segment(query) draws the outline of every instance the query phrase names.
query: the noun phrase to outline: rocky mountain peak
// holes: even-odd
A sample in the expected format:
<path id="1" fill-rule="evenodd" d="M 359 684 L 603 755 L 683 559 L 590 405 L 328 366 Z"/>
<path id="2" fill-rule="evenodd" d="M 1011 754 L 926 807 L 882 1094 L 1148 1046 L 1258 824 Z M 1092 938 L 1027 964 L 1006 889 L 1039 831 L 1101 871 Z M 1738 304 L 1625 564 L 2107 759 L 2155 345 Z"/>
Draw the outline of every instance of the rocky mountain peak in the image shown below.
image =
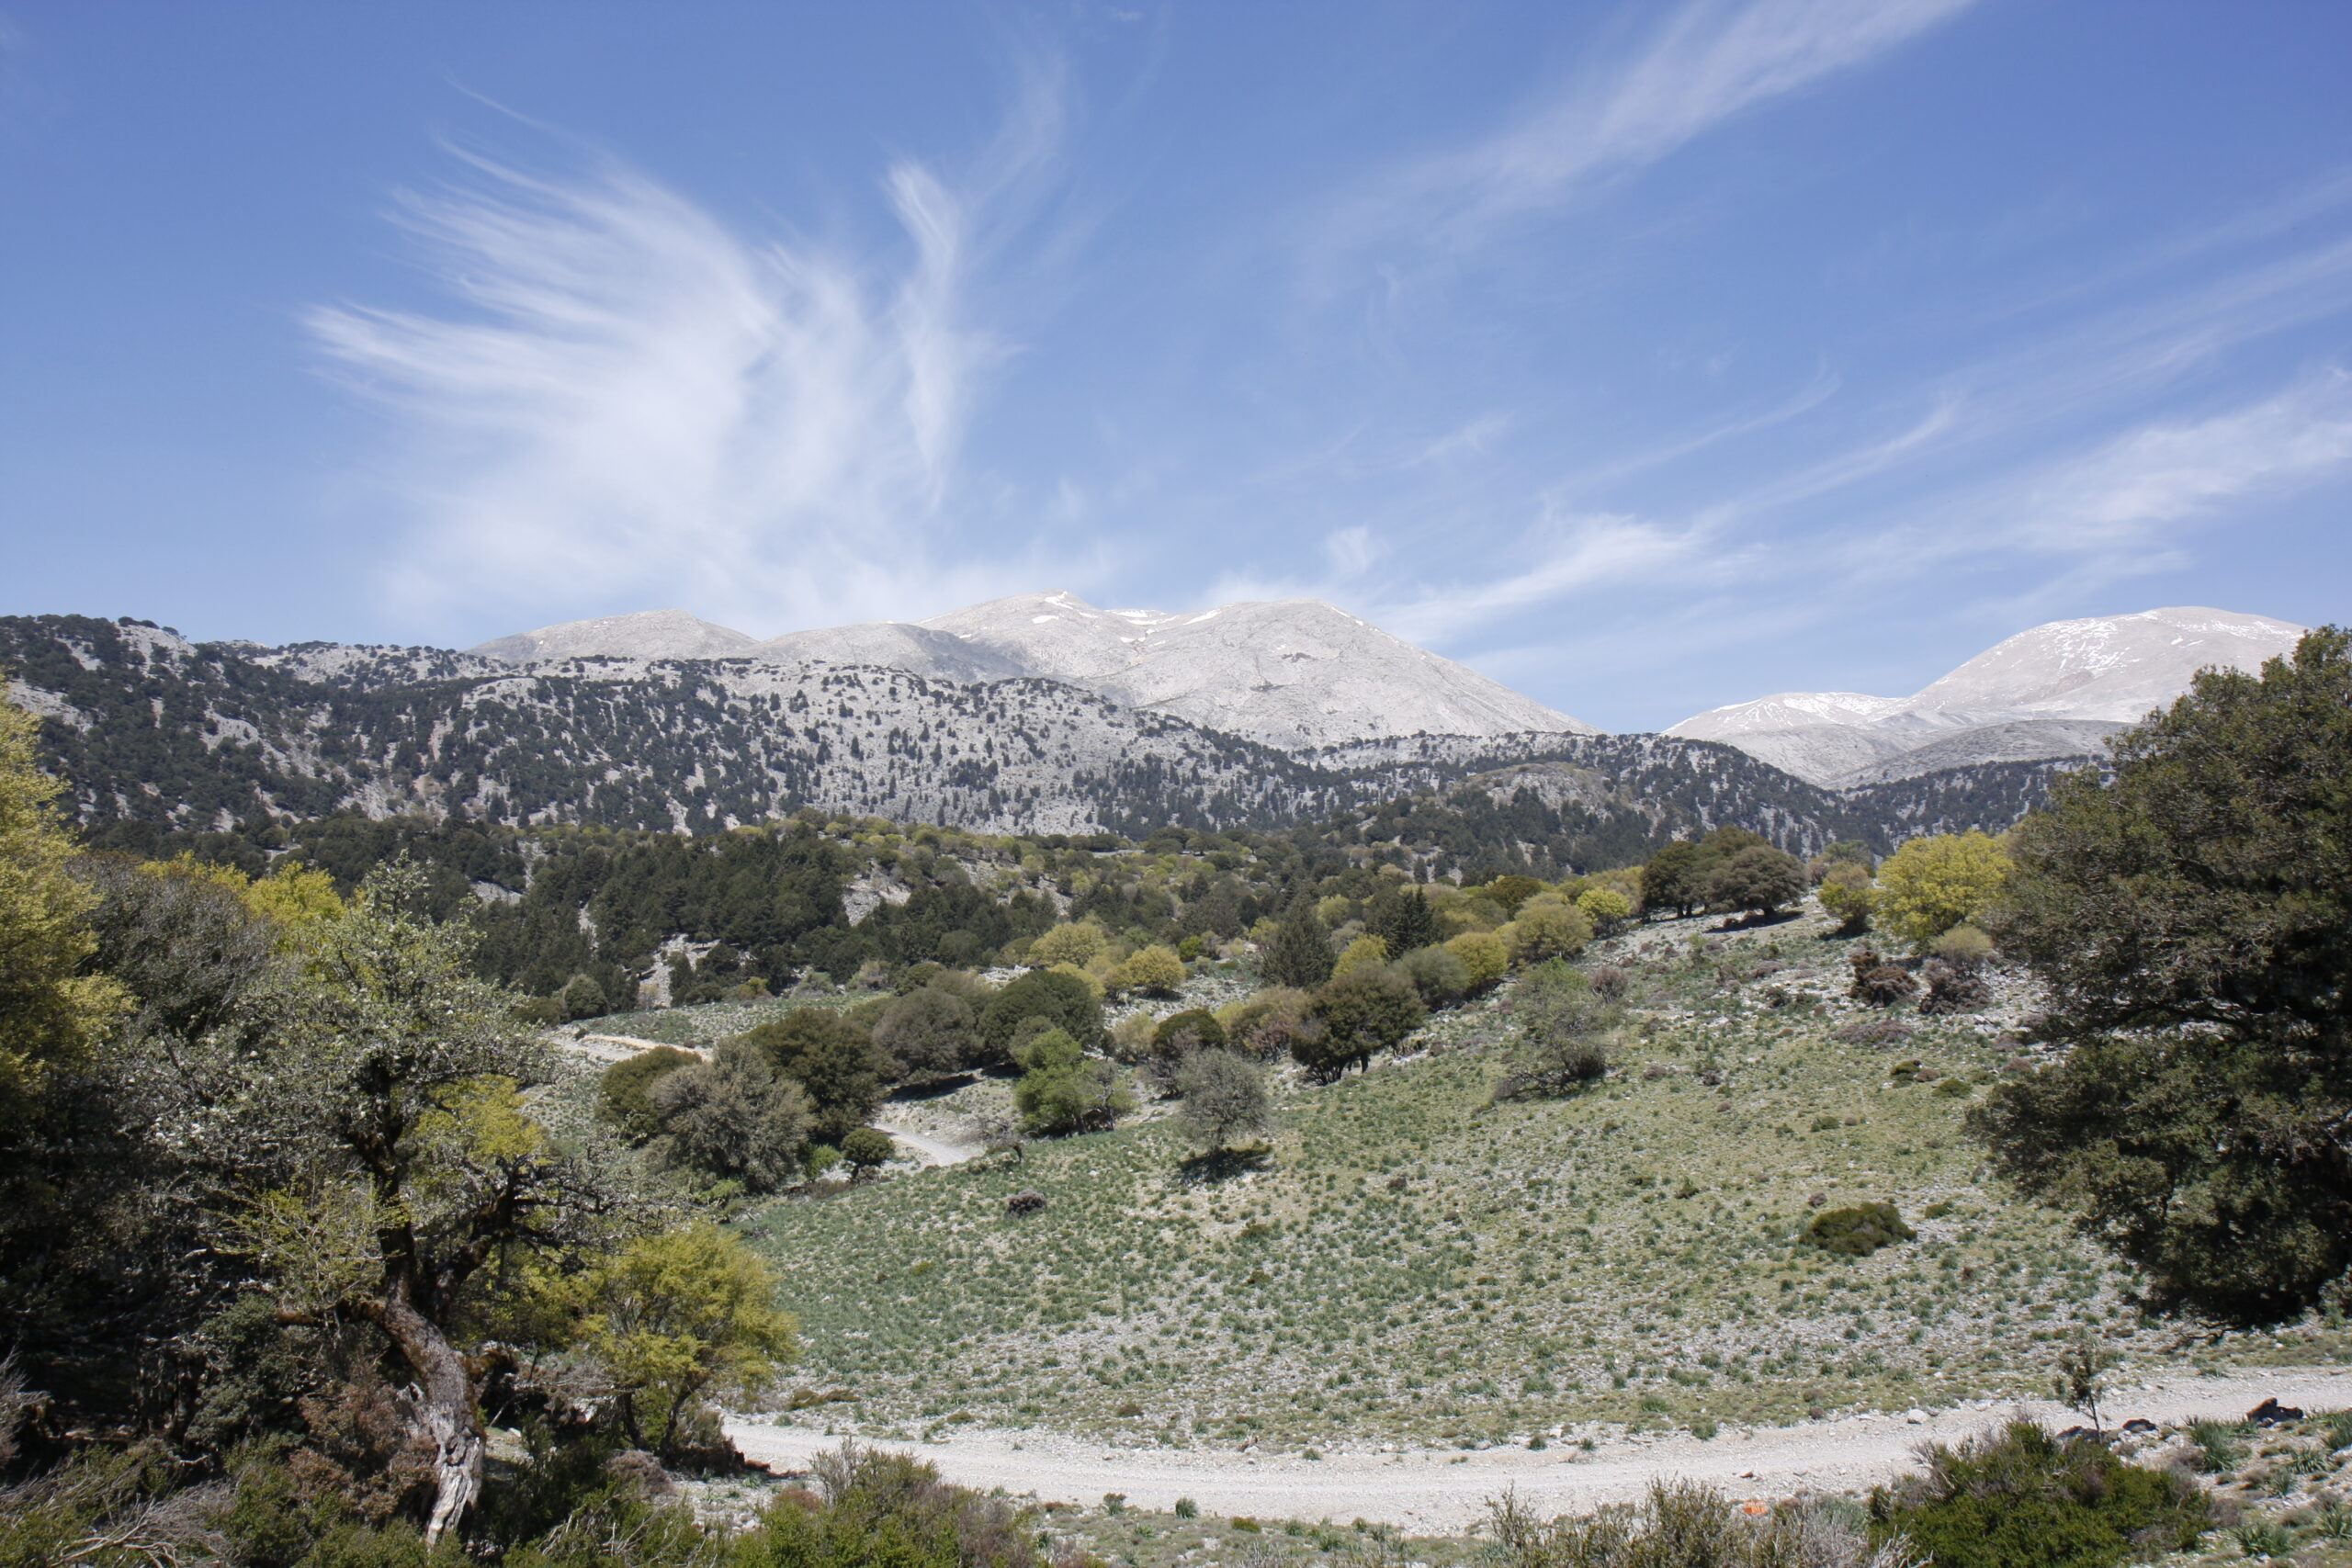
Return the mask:
<path id="1" fill-rule="evenodd" d="M 512 664 L 599 657 L 664 660 L 740 657 L 751 653 L 758 642 L 747 634 L 706 621 L 680 608 L 637 612 L 559 624 L 486 641 L 467 651 Z"/>
<path id="2" fill-rule="evenodd" d="M 2095 754 L 2107 737 L 2180 696 L 2203 668 L 2257 669 L 2266 659 L 2291 650 L 2305 628 L 2271 617 L 2199 607 L 2167 607 L 2119 615 L 2050 622 L 2007 638 L 1908 697 L 1890 698 L 1849 693 L 1782 693 L 1704 712 L 1668 728 L 1666 734 L 1724 741 L 1815 784 L 1853 787 L 1956 766 Z"/>

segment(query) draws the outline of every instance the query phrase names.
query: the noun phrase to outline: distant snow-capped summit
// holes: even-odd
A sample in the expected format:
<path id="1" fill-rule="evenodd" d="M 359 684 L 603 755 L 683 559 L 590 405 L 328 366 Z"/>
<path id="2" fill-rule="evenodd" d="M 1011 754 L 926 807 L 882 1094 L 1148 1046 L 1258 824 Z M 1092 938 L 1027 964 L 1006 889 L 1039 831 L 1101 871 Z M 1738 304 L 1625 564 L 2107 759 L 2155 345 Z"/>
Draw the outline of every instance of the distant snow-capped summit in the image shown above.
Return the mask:
<path id="1" fill-rule="evenodd" d="M 1815 784 L 1849 785 L 1874 783 L 1969 763 L 2086 755 L 2109 736 L 2186 693 L 2196 671 L 2215 667 L 2251 671 L 2271 657 L 2290 651 L 2305 628 L 2269 617 L 2197 607 L 2169 607 L 2120 615 L 2056 621 L 2017 634 L 1967 661 L 1909 698 L 1885 698 L 1849 693 L 1783 693 L 1707 711 L 1668 728 L 1668 735 L 1726 742 Z"/>

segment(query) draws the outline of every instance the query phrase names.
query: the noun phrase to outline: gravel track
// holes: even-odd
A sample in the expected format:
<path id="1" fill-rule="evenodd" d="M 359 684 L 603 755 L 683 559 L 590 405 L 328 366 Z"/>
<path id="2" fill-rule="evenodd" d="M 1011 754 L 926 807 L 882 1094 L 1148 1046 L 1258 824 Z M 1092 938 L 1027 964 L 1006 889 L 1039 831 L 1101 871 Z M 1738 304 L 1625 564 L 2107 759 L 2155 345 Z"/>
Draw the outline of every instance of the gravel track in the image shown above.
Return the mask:
<path id="1" fill-rule="evenodd" d="M 1863 1489 L 1914 1467 L 1914 1449 L 1926 1440 L 1954 1442 L 2020 1412 L 2055 1426 L 2074 1425 L 2080 1417 L 2048 1402 L 2020 1402 L 1925 1414 L 1844 1417 L 1782 1428 L 1729 1430 L 1704 1443 L 1687 1435 L 1609 1441 L 1589 1454 L 1577 1449 L 1335 1452 L 1319 1461 L 1287 1454 L 1107 1448 L 1069 1438 L 978 1430 L 945 1441 L 872 1443 L 930 1460 L 949 1481 L 1053 1501 L 1091 1503 L 1115 1492 L 1138 1507 L 1168 1511 L 1179 1497 L 1191 1497 L 1206 1515 L 1385 1523 L 1426 1534 L 1459 1534 L 1486 1517 L 1487 1502 L 1510 1488 L 1547 1516 L 1635 1499 L 1656 1480 L 1675 1477 L 1712 1482 L 1736 1497 L 1766 1497 Z M 2211 1380 L 2184 1373 L 2112 1393 L 2101 1413 L 2110 1426 L 2139 1417 L 2167 1425 L 2196 1418 L 2240 1419 L 2266 1397 L 2314 1411 L 2352 1406 L 2352 1371 L 2324 1367 Z M 796 1472 L 843 1440 L 808 1428 L 731 1421 L 726 1428 L 746 1458 Z"/>

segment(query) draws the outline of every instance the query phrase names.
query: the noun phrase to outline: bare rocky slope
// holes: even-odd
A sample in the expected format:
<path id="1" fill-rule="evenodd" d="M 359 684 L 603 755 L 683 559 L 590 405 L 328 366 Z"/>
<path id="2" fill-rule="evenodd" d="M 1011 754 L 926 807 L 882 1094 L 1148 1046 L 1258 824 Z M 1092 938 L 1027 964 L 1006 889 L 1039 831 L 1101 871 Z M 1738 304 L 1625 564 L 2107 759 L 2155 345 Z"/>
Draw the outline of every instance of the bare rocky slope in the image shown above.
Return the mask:
<path id="1" fill-rule="evenodd" d="M 2170 607 L 2121 615 L 2051 622 L 2002 641 L 1908 698 L 1893 698 L 1842 692 L 1779 694 L 1704 712 L 1668 728 L 1666 734 L 1726 742 L 1812 783 L 1839 788 L 1882 784 L 1957 767 L 2098 755 L 2108 738 L 2185 693 L 2198 670 L 2214 667 L 2252 671 L 2271 657 L 2290 651 L 2306 628 L 2264 616 L 2195 607 Z"/>
<path id="2" fill-rule="evenodd" d="M 1500 809 L 1528 793 L 1531 833 L 1619 846 L 1634 860 L 1660 837 L 1735 821 L 1804 852 L 1840 837 L 1886 843 L 1909 832 L 2006 824 L 2041 797 L 2048 773 L 2041 764 L 1962 770 L 1846 793 L 1821 790 L 1727 746 L 1668 737 L 1560 733 L 1389 738 L 1290 751 L 1043 679 L 969 684 L 888 668 L 761 660 L 574 659 L 515 667 L 477 653 L 314 644 L 272 650 L 243 644 L 197 644 L 146 623 L 51 616 L 0 618 L 0 658 L 17 699 L 40 714 L 51 766 L 68 783 L 70 806 L 85 825 L 143 824 L 162 832 L 205 832 L 336 813 L 700 830 L 784 817 L 804 807 L 995 831 L 1148 833 L 1160 828 L 1290 827 L 1472 783 Z"/>
<path id="3" fill-rule="evenodd" d="M 1525 732 L 1595 734 L 1593 727 L 1539 704 L 1456 662 L 1422 649 L 1317 600 L 1239 603 L 1188 614 L 1099 609 L 1065 592 L 1042 592 L 992 601 L 919 623 L 876 622 L 791 633 L 762 643 L 673 609 L 571 623 L 484 643 L 471 652 L 516 665 L 599 656 L 650 660 L 750 657 L 767 662 L 878 665 L 933 679 L 976 682 L 1030 677 L 1083 688 L 1127 707 L 1170 715 L 1220 732 L 1285 749 L 1419 734 L 1488 737 Z"/>

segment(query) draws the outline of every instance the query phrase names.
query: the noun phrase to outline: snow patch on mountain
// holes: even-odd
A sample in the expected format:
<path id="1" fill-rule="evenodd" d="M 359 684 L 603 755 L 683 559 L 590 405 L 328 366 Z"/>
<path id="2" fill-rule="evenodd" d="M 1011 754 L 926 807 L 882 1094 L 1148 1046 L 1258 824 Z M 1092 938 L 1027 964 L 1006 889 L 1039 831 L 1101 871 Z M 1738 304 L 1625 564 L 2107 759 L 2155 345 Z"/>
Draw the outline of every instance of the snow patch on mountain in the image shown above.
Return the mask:
<path id="1" fill-rule="evenodd" d="M 2203 668 L 2256 671 L 2266 659 L 2290 651 L 2305 628 L 2270 617 L 2198 607 L 2167 607 L 2122 615 L 2054 621 L 2008 637 L 1905 699 L 1848 693 L 1784 693 L 1711 710 L 1673 725 L 1664 733 L 1691 739 L 1721 740 L 1810 782 L 1830 787 L 1858 787 L 1961 766 L 2097 755 L 2107 738 L 2181 695 Z"/>

